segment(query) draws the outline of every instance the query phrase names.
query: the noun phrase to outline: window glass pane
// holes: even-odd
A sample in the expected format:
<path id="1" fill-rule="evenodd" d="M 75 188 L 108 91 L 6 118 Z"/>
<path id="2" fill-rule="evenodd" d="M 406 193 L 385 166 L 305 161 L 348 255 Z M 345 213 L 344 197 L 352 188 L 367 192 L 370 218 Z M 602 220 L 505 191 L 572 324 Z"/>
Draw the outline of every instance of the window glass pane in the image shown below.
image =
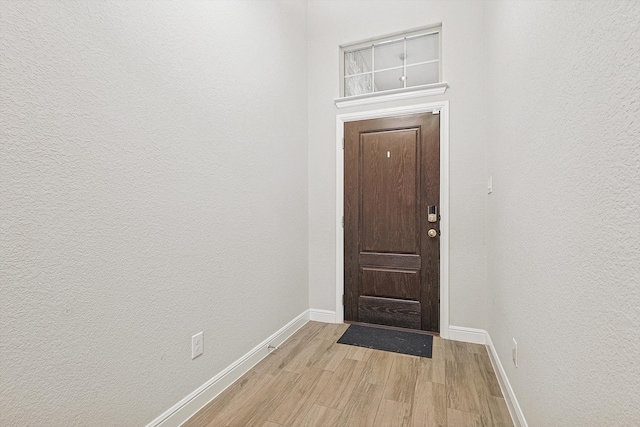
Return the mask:
<path id="1" fill-rule="evenodd" d="M 350 51 L 344 52 L 344 76 L 363 73 L 372 71 L 372 47 Z"/>
<path id="2" fill-rule="evenodd" d="M 402 78 L 403 74 L 403 68 L 398 68 L 400 69 L 388 70 L 389 71 L 376 72 L 374 78 L 376 91 L 383 91 L 392 89 L 403 88 L 404 86 Z"/>
<path id="3" fill-rule="evenodd" d="M 439 82 L 439 62 L 425 64 L 412 66 L 407 66 L 406 71 L 406 83 L 407 87 L 435 83 Z M 376 78 L 376 84 L 377 82 L 377 76 Z"/>
<path id="4" fill-rule="evenodd" d="M 403 65 L 404 51 L 404 39 L 399 41 L 386 43 L 374 46 L 374 62 L 375 70 L 379 70 L 387 68 L 402 66 Z"/>
<path id="5" fill-rule="evenodd" d="M 431 34 L 407 39 L 407 52 L 406 56 L 407 64 L 412 64 L 439 59 L 439 33 Z"/>
<path id="6" fill-rule="evenodd" d="M 373 92 L 372 91 L 372 76 L 370 73 L 356 76 L 349 77 L 345 77 L 344 82 L 344 97 L 359 95 Z"/>

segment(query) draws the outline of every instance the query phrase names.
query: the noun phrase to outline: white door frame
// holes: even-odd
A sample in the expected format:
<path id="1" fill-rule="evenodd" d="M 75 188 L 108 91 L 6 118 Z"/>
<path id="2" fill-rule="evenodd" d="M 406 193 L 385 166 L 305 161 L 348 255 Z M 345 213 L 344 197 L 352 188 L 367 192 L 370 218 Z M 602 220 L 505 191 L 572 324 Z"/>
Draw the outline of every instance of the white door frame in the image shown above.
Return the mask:
<path id="1" fill-rule="evenodd" d="M 440 223 L 441 234 L 440 239 L 440 337 L 449 339 L 449 101 L 437 102 L 352 113 L 341 114 L 336 116 L 336 276 L 336 323 L 344 323 L 343 295 L 344 291 L 344 230 L 343 226 L 344 204 L 344 151 L 343 147 L 344 129 L 344 123 L 354 121 L 421 113 L 439 111 L 440 117 L 440 211 L 441 218 Z"/>

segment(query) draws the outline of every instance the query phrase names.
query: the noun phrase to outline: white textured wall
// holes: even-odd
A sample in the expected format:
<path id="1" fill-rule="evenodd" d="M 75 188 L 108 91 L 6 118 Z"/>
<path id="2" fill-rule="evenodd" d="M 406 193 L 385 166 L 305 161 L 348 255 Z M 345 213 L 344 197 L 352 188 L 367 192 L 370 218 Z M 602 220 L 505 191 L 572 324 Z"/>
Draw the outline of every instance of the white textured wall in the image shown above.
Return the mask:
<path id="1" fill-rule="evenodd" d="M 483 3 L 475 1 L 326 1 L 310 0 L 309 6 L 309 176 L 310 304 L 312 308 L 335 310 L 335 199 L 335 114 L 450 99 L 450 226 L 450 314 L 452 325 L 485 328 L 486 258 L 485 234 L 486 178 L 486 151 L 484 115 L 484 69 L 485 63 L 482 20 Z M 339 96 L 339 45 L 432 24 L 443 22 L 443 76 L 450 86 L 445 95 L 338 110 L 332 100 Z"/>
<path id="2" fill-rule="evenodd" d="M 636 1 L 597 1 L 531 2 L 496 1 L 488 3 L 486 28 L 488 32 L 488 94 L 491 101 L 488 172 L 493 175 L 494 193 L 488 197 L 488 238 L 489 331 L 530 426 L 560 427 L 639 426 L 640 416 L 640 3 Z M 511 338 L 519 341 L 519 368 L 514 368 L 511 362 Z"/>
<path id="3" fill-rule="evenodd" d="M 1 1 L 0 6 L 0 346 L 0 426 L 133 426 L 148 423 L 308 307 L 307 219 L 306 2 L 89 1 L 81 2 Z M 195 360 L 190 359 L 190 335 L 203 330 L 206 354 Z"/>

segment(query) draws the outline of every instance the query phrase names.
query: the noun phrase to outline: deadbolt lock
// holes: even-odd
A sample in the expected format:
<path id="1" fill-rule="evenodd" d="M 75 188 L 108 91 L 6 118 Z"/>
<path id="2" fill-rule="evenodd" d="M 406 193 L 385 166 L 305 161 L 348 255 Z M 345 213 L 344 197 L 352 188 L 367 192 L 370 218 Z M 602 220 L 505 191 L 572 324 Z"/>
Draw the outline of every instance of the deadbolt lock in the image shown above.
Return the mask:
<path id="1" fill-rule="evenodd" d="M 430 205 L 432 206 L 428 206 L 427 215 L 427 221 L 430 223 L 434 223 L 438 221 L 439 219 L 438 211 L 438 207 L 434 205 Z"/>

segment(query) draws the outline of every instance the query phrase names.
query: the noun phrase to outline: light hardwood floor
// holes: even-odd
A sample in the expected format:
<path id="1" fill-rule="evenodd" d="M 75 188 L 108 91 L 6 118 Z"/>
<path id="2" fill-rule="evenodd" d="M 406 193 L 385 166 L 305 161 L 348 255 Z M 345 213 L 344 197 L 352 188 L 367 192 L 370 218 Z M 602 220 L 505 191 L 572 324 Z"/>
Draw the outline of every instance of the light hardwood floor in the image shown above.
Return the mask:
<path id="1" fill-rule="evenodd" d="M 436 426 L 462 427 L 475 426 L 513 426 L 508 410 L 484 346 L 434 338 L 433 358 L 429 359 L 344 345 L 335 343 L 348 326 L 310 322 L 185 423 L 183 427 L 254 426 L 260 427 L 307 426 L 382 426 L 386 427 L 405 426 L 419 427 Z"/>

